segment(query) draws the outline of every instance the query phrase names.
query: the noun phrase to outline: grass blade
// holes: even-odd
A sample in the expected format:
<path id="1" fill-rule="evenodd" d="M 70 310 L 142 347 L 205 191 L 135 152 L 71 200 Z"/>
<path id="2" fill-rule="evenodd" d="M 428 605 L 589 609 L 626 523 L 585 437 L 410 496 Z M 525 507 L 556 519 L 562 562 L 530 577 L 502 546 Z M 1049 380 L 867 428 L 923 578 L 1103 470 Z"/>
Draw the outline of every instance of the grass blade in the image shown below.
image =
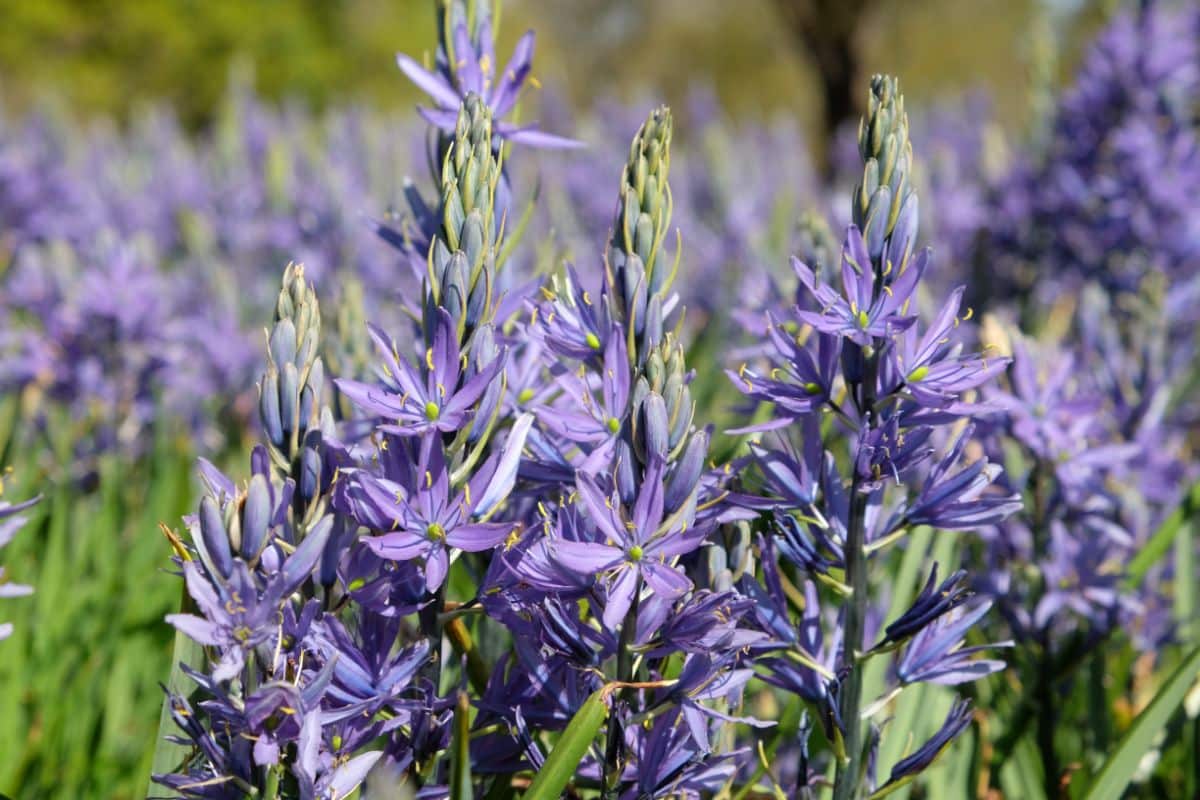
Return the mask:
<path id="1" fill-rule="evenodd" d="M 524 795 L 524 800 L 558 800 L 578 768 L 579 764 L 598 734 L 608 714 L 607 697 L 611 687 L 605 686 L 593 693 L 584 703 L 572 718 L 550 755 Z"/>
<path id="2" fill-rule="evenodd" d="M 1116 749 L 1108 758 L 1085 796 L 1085 800 L 1119 800 L 1133 776 L 1142 758 L 1152 745 L 1156 736 L 1168 722 L 1200 672 L 1200 648 L 1193 650 L 1160 689 L 1152 701 L 1137 718 Z"/>
<path id="3" fill-rule="evenodd" d="M 1140 583 L 1152 566 L 1160 562 L 1171 548 L 1172 543 L 1188 521 L 1195 518 L 1200 510 L 1200 481 L 1191 489 L 1180 505 L 1162 524 L 1131 561 L 1126 578 L 1127 586 L 1134 587 Z"/>

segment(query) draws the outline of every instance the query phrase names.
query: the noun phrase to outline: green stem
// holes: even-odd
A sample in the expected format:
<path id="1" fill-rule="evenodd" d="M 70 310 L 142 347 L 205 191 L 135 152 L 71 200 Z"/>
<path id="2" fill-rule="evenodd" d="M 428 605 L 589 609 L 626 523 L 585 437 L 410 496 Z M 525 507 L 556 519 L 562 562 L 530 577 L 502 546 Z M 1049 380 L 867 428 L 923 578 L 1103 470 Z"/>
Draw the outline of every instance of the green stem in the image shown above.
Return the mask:
<path id="1" fill-rule="evenodd" d="M 618 642 L 617 657 L 617 681 L 630 682 L 633 676 L 633 664 L 634 656 L 631 649 L 636 630 L 641 584 L 640 575 L 635 584 L 633 600 L 623 622 Z M 623 733 L 615 710 L 609 717 L 602 785 L 605 800 L 610 800 L 616 796 L 616 790 L 620 775 L 619 763 L 623 742 Z"/>
<path id="2" fill-rule="evenodd" d="M 1052 799 L 1059 796 L 1059 785 L 1060 768 L 1055 745 L 1055 729 L 1057 725 L 1055 686 L 1055 659 L 1051 645 L 1051 637 L 1047 631 L 1038 636 L 1041 646 L 1041 654 L 1037 661 L 1033 685 L 1033 697 L 1037 709 L 1036 740 L 1043 766 L 1044 788 L 1047 798 Z M 1049 546 L 1049 531 L 1045 521 L 1049 510 L 1047 476 L 1052 472 L 1039 460 L 1032 469 L 1033 501 L 1031 532 L 1033 536 L 1035 551 L 1039 560 L 1047 553 Z M 1048 589 L 1043 575 L 1039 594 L 1044 596 Z"/>
<path id="3" fill-rule="evenodd" d="M 841 715 L 845 727 L 845 746 L 847 762 L 838 764 L 835 779 L 834 800 L 850 800 L 859 792 L 863 763 L 863 724 L 860 718 L 863 682 L 863 668 L 857 657 L 857 650 L 862 646 L 868 602 L 867 557 L 865 550 L 865 519 L 868 497 L 862 490 L 856 463 L 851 465 L 854 470 L 844 555 L 846 570 L 845 581 L 851 588 L 850 601 L 846 609 L 842 659 L 839 672 L 846 675 L 841 688 Z M 861 388 L 861 407 L 865 416 L 865 430 L 869 430 L 876 417 L 875 411 L 878 356 L 877 348 L 866 360 Z"/>
<path id="4" fill-rule="evenodd" d="M 1052 674 L 1053 662 L 1047 643 L 1041 660 L 1035 695 L 1038 708 L 1036 733 L 1038 746 L 1043 764 L 1045 796 L 1050 800 L 1060 796 L 1059 780 L 1061 772 L 1055 745 L 1055 731 L 1057 726 L 1056 701 L 1054 688 L 1055 682 Z"/>
<path id="5" fill-rule="evenodd" d="M 442 672 L 442 628 L 440 622 L 440 618 L 444 610 L 446 590 L 445 580 L 436 592 L 433 601 L 419 612 L 419 620 L 422 633 L 429 641 L 432 657 L 422 671 L 425 677 L 433 683 L 435 690 L 440 692 Z"/>
<path id="6" fill-rule="evenodd" d="M 267 772 L 267 777 L 262 796 L 264 800 L 277 800 L 279 793 L 280 778 L 281 768 L 277 765 L 269 768 Z"/>

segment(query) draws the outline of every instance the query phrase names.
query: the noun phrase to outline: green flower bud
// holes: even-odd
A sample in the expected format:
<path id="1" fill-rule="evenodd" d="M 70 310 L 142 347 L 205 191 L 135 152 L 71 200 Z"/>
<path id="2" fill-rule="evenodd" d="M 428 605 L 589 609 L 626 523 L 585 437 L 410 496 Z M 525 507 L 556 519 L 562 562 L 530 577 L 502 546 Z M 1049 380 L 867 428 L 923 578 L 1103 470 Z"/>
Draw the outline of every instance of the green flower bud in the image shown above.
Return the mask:
<path id="1" fill-rule="evenodd" d="M 628 160 L 623 170 L 612 234 L 608 249 L 606 266 L 615 316 L 624 323 L 636 342 L 648 350 L 643 336 L 649 308 L 658 296 L 660 304 L 672 282 L 674 267 L 664 255 L 663 243 L 669 230 L 672 206 L 669 183 L 670 145 L 673 124 L 670 112 L 665 106 L 652 111 L 633 139 Z M 631 350 L 631 362 L 640 363 L 639 353 Z"/>
<path id="2" fill-rule="evenodd" d="M 289 264 L 285 269 L 280 293 L 277 299 L 274 322 L 268 336 L 268 365 L 260 383 L 259 410 L 273 460 L 286 473 L 299 451 L 300 443 L 309 429 L 319 427 L 319 418 L 323 407 L 324 369 L 320 354 L 321 325 L 319 305 L 315 292 L 306 280 L 303 265 Z"/>
<path id="3" fill-rule="evenodd" d="M 495 195 L 502 169 L 492 147 L 492 123 L 490 109 L 478 95 L 470 94 L 460 108 L 453 141 L 449 142 L 442 165 L 441 229 L 436 236 L 430 256 L 428 293 L 425 305 L 425 326 L 428 334 L 438 307 L 447 309 L 456 323 L 460 345 L 465 345 L 479 327 L 490 322 L 494 307 L 495 274 L 498 253 L 502 245 L 502 221 L 496 219 Z M 456 261 L 464 262 L 466 274 L 457 266 Z"/>
<path id="4" fill-rule="evenodd" d="M 911 252 L 917 226 L 917 206 L 911 185 L 912 151 L 907 118 L 898 80 L 888 76 L 877 75 L 872 78 L 868 111 L 860 123 L 858 138 L 859 152 L 864 161 L 863 176 L 852 196 L 852 220 L 862 231 L 877 273 L 891 272 L 888 263 L 898 271 L 903 269 Z"/>

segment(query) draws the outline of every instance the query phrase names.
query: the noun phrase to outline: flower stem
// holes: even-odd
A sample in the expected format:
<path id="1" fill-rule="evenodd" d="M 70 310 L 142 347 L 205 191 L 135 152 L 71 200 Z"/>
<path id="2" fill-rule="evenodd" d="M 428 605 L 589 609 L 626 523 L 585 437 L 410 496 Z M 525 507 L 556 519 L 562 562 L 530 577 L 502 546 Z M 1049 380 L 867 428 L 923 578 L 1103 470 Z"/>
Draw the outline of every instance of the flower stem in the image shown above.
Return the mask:
<path id="1" fill-rule="evenodd" d="M 432 601 L 425 607 L 421 609 L 418 615 L 422 634 L 429 640 L 430 650 L 432 657 L 422 670 L 424 677 L 431 681 L 435 691 L 440 691 L 442 674 L 442 642 L 443 632 L 440 618 L 444 610 L 446 591 L 446 582 L 443 582 L 436 592 Z"/>
<path id="2" fill-rule="evenodd" d="M 867 556 L 865 548 L 865 520 L 868 496 L 862 489 L 855 457 L 844 554 L 846 569 L 845 581 L 852 589 L 845 615 L 843 647 L 839 673 L 843 678 L 840 695 L 841 715 L 845 728 L 845 746 L 848 762 L 838 764 L 835 780 L 834 800 L 850 800 L 858 794 L 863 768 L 863 723 L 860 717 L 863 671 L 857 657 L 857 651 L 862 646 L 868 602 L 867 575 Z M 874 423 L 878 364 L 878 347 L 866 360 L 861 388 L 861 408 L 864 415 L 863 438 Z"/>
<path id="3" fill-rule="evenodd" d="M 633 677 L 633 654 L 631 648 L 636 631 L 641 585 L 640 575 L 636 582 L 631 605 L 622 624 L 617 650 L 617 674 L 615 680 L 621 683 L 630 683 Z M 623 742 L 623 731 L 617 716 L 614 712 L 609 717 L 605 756 L 603 782 L 605 800 L 615 797 L 620 775 L 619 763 Z"/>

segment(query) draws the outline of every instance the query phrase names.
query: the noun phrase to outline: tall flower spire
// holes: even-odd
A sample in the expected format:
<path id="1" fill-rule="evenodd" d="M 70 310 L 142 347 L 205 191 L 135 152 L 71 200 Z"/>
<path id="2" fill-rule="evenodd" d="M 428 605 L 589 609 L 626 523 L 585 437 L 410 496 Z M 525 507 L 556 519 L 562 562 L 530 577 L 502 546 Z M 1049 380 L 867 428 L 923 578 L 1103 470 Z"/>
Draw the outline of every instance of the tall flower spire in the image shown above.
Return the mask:
<path id="1" fill-rule="evenodd" d="M 778 641 L 768 649 L 787 651 L 791 659 L 767 659 L 770 680 L 812 702 L 838 757 L 834 794 L 835 800 L 858 800 L 874 791 L 874 762 L 881 735 L 908 736 L 910 731 L 885 731 L 873 718 L 908 681 L 959 682 L 1003 668 L 1000 661 L 973 658 L 980 650 L 953 647 L 986 609 L 982 604 L 963 612 L 964 595 L 935 604 L 925 595 L 888 627 L 884 646 L 869 647 L 866 639 L 879 553 L 916 523 L 967 531 L 1002 519 L 1020 507 L 1016 497 L 985 494 L 1000 470 L 983 462 L 960 467 L 969 426 L 935 463 L 938 429 L 972 413 L 963 396 L 1003 369 L 1006 360 L 963 355 L 954 335 L 960 321 L 961 289 L 951 294 L 923 336 L 919 336 L 915 295 L 931 255 L 915 251 L 919 204 L 911 185 L 912 152 L 902 94 L 894 77 L 873 77 L 868 112 L 858 131 L 864 175 L 852 195 L 852 219 L 841 251 L 841 288 L 827 284 L 806 264 L 793 260 L 802 287 L 816 301 L 795 307 L 792 320 L 770 319 L 768 334 L 776 355 L 767 376 L 744 367 L 731 377 L 748 397 L 774 403 L 774 418 L 741 432 L 773 432 L 782 440 L 776 449 L 753 444 L 745 465 L 758 467 L 760 492 L 734 495 L 739 505 L 772 512 L 765 522 L 773 542 L 764 542 L 763 559 L 770 563 L 778 552 L 808 578 L 805 630 L 794 630 L 769 609 L 787 607 L 775 565 L 764 562 L 765 589 L 747 577 L 743 591 L 767 600 L 759 615 L 764 632 Z M 879 698 L 864 697 L 866 661 L 902 649 L 901 685 Z M 920 752 L 923 758 L 895 766 L 893 781 L 909 781 L 964 727 L 967 711 L 959 710 Z M 826 637 L 843 643 L 829 659 L 811 627 L 820 625 L 818 586 L 830 587 L 840 608 L 838 629 Z M 818 416 L 832 411 L 839 423 L 826 431 Z"/>

